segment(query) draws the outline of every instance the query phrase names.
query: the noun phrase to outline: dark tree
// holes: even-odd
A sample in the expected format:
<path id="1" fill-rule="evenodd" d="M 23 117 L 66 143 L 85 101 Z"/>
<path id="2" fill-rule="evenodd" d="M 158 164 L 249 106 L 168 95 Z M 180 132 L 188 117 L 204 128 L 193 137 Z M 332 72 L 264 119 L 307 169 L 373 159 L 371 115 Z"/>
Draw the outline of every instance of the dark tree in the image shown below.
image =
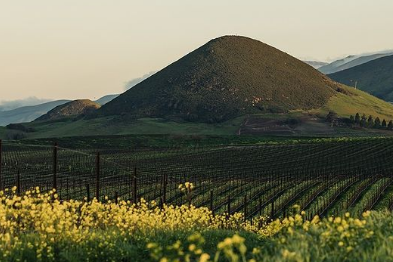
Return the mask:
<path id="1" fill-rule="evenodd" d="M 338 117 L 337 113 L 336 113 L 332 111 L 330 111 L 326 117 L 326 121 L 330 123 L 332 127 L 333 126 L 333 124 L 334 126 L 337 121 Z"/>
<path id="2" fill-rule="evenodd" d="M 361 119 L 360 122 L 360 126 L 362 127 L 366 127 L 367 125 L 367 118 L 365 114 L 363 114 Z"/>
<path id="3" fill-rule="evenodd" d="M 390 120 L 387 127 L 389 130 L 393 130 L 393 121 L 391 120 Z"/>
<path id="4" fill-rule="evenodd" d="M 351 115 L 349 119 L 350 124 L 354 124 L 355 123 L 355 119 L 353 115 Z"/>
<path id="5" fill-rule="evenodd" d="M 355 122 L 356 124 L 360 124 L 360 117 L 359 113 L 356 113 L 355 118 Z"/>
<path id="6" fill-rule="evenodd" d="M 383 119 L 382 124 L 382 128 L 386 129 L 387 125 L 387 123 L 385 119 Z"/>
<path id="7" fill-rule="evenodd" d="M 374 121 L 372 116 L 370 115 L 368 118 L 367 122 L 367 126 L 370 128 L 372 128 L 374 125 Z"/>
<path id="8" fill-rule="evenodd" d="M 381 122 L 378 116 L 375 120 L 374 125 L 375 128 L 380 128 L 381 126 Z"/>

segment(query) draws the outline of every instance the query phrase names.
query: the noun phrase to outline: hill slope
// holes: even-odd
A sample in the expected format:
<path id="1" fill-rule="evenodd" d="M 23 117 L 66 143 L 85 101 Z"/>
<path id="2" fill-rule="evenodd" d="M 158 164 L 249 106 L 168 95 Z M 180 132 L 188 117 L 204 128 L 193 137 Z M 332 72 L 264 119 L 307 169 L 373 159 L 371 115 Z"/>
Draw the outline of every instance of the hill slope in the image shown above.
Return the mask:
<path id="1" fill-rule="evenodd" d="M 85 99 L 83 100 L 78 100 L 72 101 L 62 105 L 58 106 L 51 110 L 46 114 L 36 119 L 35 121 L 46 121 L 57 120 L 65 118 L 76 117 L 84 116 L 89 114 L 100 108 L 100 105 L 90 100 Z"/>
<path id="2" fill-rule="evenodd" d="M 244 37 L 232 36 L 225 36 L 213 40 L 175 62 L 137 85 L 105 105 L 97 112 L 97 116 L 122 115 L 133 118 L 152 117 L 179 118 L 185 120 L 201 122 L 221 122 L 246 113 L 275 112 L 285 112 L 289 110 L 318 108 L 326 104 L 330 97 L 337 93 L 340 86 L 310 66 L 274 48 L 256 40 Z"/>
<path id="3" fill-rule="evenodd" d="M 41 104 L 32 106 L 26 106 L 7 111 L 0 111 L 0 126 L 5 126 L 11 123 L 17 123 L 28 122 L 32 121 L 41 116 L 45 114 L 49 111 L 57 106 L 67 103 L 70 100 L 58 100 Z"/>
<path id="4" fill-rule="evenodd" d="M 348 85 L 354 85 L 354 82 L 357 82 L 357 87 L 361 90 L 365 91 L 371 94 L 387 101 L 393 101 L 393 56 L 386 56 L 352 68 L 333 74 L 328 76 L 341 83 Z"/>

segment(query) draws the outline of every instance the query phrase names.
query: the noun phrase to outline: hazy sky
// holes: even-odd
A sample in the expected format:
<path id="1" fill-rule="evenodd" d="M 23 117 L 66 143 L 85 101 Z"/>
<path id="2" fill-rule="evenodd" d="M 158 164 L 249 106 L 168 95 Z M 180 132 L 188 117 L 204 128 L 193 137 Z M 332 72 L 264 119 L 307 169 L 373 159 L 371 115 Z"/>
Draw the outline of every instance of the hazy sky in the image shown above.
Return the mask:
<path id="1" fill-rule="evenodd" d="M 10 100 L 34 96 L 42 98 L 65 98 L 69 99 L 84 98 L 94 99 L 106 94 L 122 92 L 126 82 L 162 68 L 213 38 L 227 34 L 244 35 L 263 41 L 299 58 L 326 60 L 349 54 L 389 49 L 393 49 L 393 0 L 245 0 L 241 1 L 227 0 L 89 0 L 0 0 L 0 100 Z"/>

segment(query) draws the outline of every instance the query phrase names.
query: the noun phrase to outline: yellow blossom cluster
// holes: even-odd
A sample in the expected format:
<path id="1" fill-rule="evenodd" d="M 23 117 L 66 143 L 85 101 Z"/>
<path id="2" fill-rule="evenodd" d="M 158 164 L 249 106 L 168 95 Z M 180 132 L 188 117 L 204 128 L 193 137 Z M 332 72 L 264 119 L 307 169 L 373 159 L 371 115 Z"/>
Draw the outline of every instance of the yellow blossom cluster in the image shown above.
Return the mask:
<path id="1" fill-rule="evenodd" d="M 177 187 L 183 192 L 187 192 L 185 193 L 191 192 L 194 188 L 194 184 L 190 182 L 186 182 L 183 184 L 181 184 Z"/>
<path id="2" fill-rule="evenodd" d="M 120 200 L 116 204 L 108 200 L 104 203 L 93 200 L 89 202 L 73 200 L 61 201 L 54 190 L 41 194 L 39 187 L 29 191 L 22 195 L 16 195 L 16 188 L 0 192 L 0 261 L 125 261 L 134 255 L 131 248 L 125 248 L 125 245 L 138 246 L 137 241 L 145 241 L 144 254 L 154 261 L 166 262 L 173 261 L 197 261 L 204 262 L 225 260 L 230 261 L 304 261 L 307 253 L 302 253 L 298 250 L 307 250 L 311 257 L 337 252 L 344 258 L 368 248 L 369 243 L 373 243 L 378 240 L 391 241 L 391 237 L 385 238 L 381 232 L 389 232 L 393 223 L 390 215 L 381 214 L 379 220 L 374 220 L 370 212 L 365 212 L 361 218 L 352 217 L 347 213 L 341 217 L 331 217 L 322 219 L 316 216 L 310 221 L 304 219 L 304 212 L 300 212 L 299 207 L 294 207 L 295 213 L 283 219 L 270 220 L 264 216 L 246 222 L 242 213 L 215 215 L 207 208 L 197 208 L 191 205 L 178 206 L 166 205 L 160 207 L 154 202 L 141 200 L 138 204 Z M 205 251 L 206 243 L 203 234 L 210 232 L 232 232 L 232 237 L 227 237 L 216 245 L 214 252 Z M 257 238 L 261 245 L 267 243 L 268 249 L 256 246 L 246 247 L 246 239 L 237 233 L 245 233 Z M 173 242 L 155 242 L 163 235 L 174 235 L 182 233 L 189 237 L 184 241 L 178 239 Z M 383 226 L 387 229 L 376 232 Z M 193 189 L 191 183 L 185 187 Z M 369 246 L 373 250 L 379 246 Z"/>
<path id="3" fill-rule="evenodd" d="M 45 258 L 45 261 L 56 261 L 54 249 L 61 243 L 71 242 L 77 245 L 83 245 L 92 242 L 97 242 L 98 248 L 115 249 L 114 238 L 128 240 L 137 234 L 141 236 L 153 236 L 158 232 L 181 230 L 190 232 L 217 229 L 226 229 L 257 230 L 251 227 L 250 222 L 243 222 L 241 213 L 229 216 L 223 215 L 215 215 L 207 208 L 197 208 L 193 206 L 179 206 L 165 205 L 161 208 L 154 202 L 147 202 L 142 199 L 139 203 L 135 204 L 128 201 L 120 201 L 116 203 L 109 201 L 102 203 L 94 199 L 90 202 L 73 200 L 63 201 L 59 200 L 55 190 L 45 193 L 41 193 L 39 188 L 28 191 L 22 196 L 16 195 L 16 187 L 9 191 L 0 192 L 0 256 L 6 258 L 20 251 L 34 253 L 37 259 Z M 34 242 L 27 242 L 20 238 L 34 234 Z M 99 232 L 112 232 L 103 234 Z"/>

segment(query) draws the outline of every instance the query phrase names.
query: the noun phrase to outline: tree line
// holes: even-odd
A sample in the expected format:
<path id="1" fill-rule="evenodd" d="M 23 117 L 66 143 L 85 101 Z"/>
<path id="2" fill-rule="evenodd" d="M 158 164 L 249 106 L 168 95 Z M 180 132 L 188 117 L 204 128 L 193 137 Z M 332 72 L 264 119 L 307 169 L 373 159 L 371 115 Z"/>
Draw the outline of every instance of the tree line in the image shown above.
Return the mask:
<path id="1" fill-rule="evenodd" d="M 350 124 L 361 127 L 366 128 L 384 129 L 393 130 L 393 121 L 391 120 L 388 122 L 384 119 L 381 120 L 379 117 L 374 118 L 371 114 L 367 117 L 364 113 L 361 117 L 359 113 L 355 113 L 357 114 L 355 116 L 351 115 L 349 119 Z"/>

